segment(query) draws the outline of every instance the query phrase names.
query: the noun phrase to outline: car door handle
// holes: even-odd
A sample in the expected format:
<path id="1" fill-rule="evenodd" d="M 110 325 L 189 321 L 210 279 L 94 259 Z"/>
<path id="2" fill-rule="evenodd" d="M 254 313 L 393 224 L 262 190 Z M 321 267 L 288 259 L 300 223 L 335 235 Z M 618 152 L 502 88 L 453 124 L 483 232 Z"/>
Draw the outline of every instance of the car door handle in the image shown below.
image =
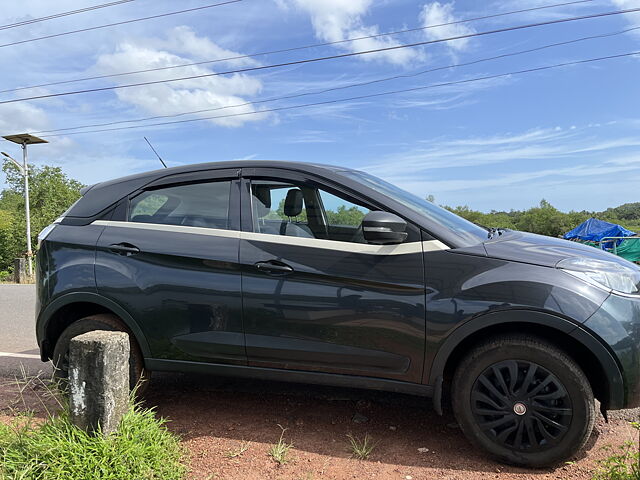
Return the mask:
<path id="1" fill-rule="evenodd" d="M 133 245 L 125 242 L 117 244 L 112 244 L 107 248 L 111 251 L 120 255 L 128 256 L 133 254 L 140 253 L 140 249 Z"/>
<path id="2" fill-rule="evenodd" d="M 259 270 L 269 274 L 282 275 L 288 274 L 293 272 L 295 270 L 293 268 L 281 262 L 270 260 L 272 261 L 260 262 L 255 263 L 255 267 Z"/>

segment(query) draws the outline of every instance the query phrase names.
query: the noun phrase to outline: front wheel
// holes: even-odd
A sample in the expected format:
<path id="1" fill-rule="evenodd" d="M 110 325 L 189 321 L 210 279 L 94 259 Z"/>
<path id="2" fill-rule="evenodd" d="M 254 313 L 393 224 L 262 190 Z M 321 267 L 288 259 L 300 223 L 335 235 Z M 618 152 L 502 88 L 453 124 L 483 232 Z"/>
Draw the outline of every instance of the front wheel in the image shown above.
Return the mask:
<path id="1" fill-rule="evenodd" d="M 454 375 L 452 387 L 453 410 L 461 428 L 470 441 L 505 462 L 528 467 L 540 467 L 552 465 L 569 458 L 584 446 L 590 436 L 595 419 L 594 398 L 589 382 L 580 368 L 566 353 L 541 339 L 517 335 L 493 339 L 474 348 L 459 364 Z"/>

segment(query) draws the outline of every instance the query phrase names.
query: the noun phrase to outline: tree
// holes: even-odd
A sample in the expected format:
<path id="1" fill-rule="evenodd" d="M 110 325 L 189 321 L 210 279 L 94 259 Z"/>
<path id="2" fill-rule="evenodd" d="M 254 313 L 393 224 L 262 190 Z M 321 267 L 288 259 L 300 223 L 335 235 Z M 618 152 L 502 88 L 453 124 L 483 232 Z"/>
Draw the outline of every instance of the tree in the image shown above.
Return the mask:
<path id="1" fill-rule="evenodd" d="M 64 212 L 74 202 L 80 197 L 80 189 L 84 186 L 79 182 L 70 178 L 64 173 L 60 167 L 44 166 L 40 167 L 31 166 L 29 172 L 30 208 L 32 245 L 36 246 L 38 233 Z M 26 252 L 26 227 L 23 177 L 15 165 L 5 160 L 3 167 L 8 187 L 0 193 L 0 270 L 6 270 L 13 260 L 21 256 Z"/>

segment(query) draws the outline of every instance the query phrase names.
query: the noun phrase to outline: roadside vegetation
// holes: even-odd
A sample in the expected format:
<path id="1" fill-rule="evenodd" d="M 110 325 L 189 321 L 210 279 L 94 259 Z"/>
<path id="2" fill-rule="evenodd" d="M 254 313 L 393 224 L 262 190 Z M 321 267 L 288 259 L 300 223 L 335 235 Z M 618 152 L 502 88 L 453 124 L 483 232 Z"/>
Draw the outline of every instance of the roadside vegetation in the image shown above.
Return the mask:
<path id="1" fill-rule="evenodd" d="M 604 448 L 610 455 L 606 458 L 598 462 L 599 467 L 592 480 L 640 480 L 640 422 L 633 422 L 632 425 L 637 431 L 635 438 L 624 443 L 616 448 L 610 446 Z"/>
<path id="2" fill-rule="evenodd" d="M 80 197 L 81 183 L 68 177 L 60 167 L 44 166 L 30 166 L 29 173 L 30 207 L 32 245 L 35 251 L 37 243 L 37 236 L 40 231 L 55 220 L 59 216 L 75 201 Z M 6 160 L 3 165 L 3 171 L 6 177 L 6 186 L 0 193 L 0 282 L 8 280 L 12 271 L 14 259 L 22 257 L 26 250 L 26 231 L 24 189 L 23 178 L 14 165 Z"/>
<path id="3" fill-rule="evenodd" d="M 20 387 L 21 396 L 27 393 L 38 395 L 41 404 L 47 412 L 44 420 L 36 418 L 27 408 L 15 411 L 10 423 L 0 423 L 0 480 L 84 480 L 90 478 L 94 480 L 133 480 L 143 479 L 166 480 L 181 480 L 188 471 L 181 461 L 185 453 L 179 439 L 167 430 L 164 419 L 157 418 L 154 411 L 132 402 L 129 410 L 122 420 L 117 432 L 107 437 L 88 434 L 71 423 L 67 405 L 58 392 L 47 383 L 38 378 L 30 378 L 23 381 Z M 46 407 L 54 398 L 54 408 Z"/>

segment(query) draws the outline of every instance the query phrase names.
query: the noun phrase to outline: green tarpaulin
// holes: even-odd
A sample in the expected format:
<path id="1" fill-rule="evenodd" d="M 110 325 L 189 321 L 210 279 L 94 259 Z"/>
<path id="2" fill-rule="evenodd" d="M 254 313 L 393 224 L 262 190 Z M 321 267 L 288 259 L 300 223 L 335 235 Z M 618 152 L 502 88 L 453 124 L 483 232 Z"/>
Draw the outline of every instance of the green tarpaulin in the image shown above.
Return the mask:
<path id="1" fill-rule="evenodd" d="M 640 262 L 640 238 L 628 238 L 623 241 L 613 252 L 619 256 L 633 262 Z"/>

